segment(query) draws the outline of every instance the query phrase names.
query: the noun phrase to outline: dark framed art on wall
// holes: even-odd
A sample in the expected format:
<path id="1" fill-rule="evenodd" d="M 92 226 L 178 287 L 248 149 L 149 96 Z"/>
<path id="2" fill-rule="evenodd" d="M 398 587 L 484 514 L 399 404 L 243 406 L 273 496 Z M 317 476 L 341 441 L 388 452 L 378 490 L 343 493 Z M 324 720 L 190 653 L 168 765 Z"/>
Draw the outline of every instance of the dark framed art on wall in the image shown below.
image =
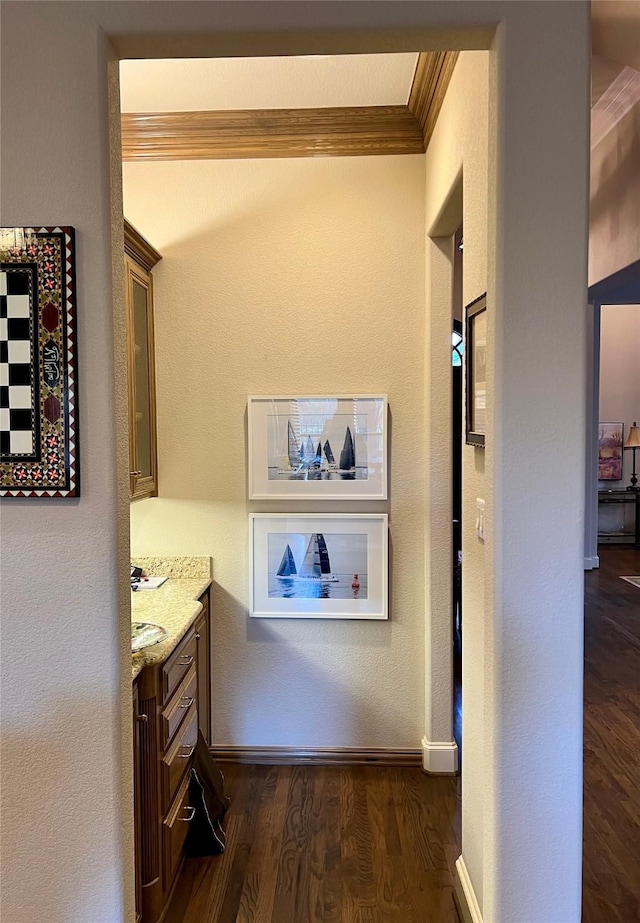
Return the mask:
<path id="1" fill-rule="evenodd" d="M 0 228 L 0 497 L 21 497 L 73 498 L 79 496 L 77 433 L 75 342 L 75 256 L 73 227 L 50 227 Z"/>
<path id="2" fill-rule="evenodd" d="M 486 364 L 487 334 L 486 293 L 465 307 L 466 335 L 465 353 L 466 359 L 466 444 L 481 447 L 485 447 L 487 399 Z"/>

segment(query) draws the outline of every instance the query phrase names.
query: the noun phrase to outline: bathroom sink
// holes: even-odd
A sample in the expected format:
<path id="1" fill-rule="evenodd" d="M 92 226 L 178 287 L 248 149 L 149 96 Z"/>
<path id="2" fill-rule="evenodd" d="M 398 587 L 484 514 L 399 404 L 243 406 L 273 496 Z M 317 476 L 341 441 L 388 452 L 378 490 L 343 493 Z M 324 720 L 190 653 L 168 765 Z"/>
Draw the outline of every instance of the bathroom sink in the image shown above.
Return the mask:
<path id="1" fill-rule="evenodd" d="M 131 645 L 133 653 L 138 651 L 164 640 L 167 636 L 167 631 L 162 627 L 153 623 L 139 622 L 132 622 L 131 629 Z"/>

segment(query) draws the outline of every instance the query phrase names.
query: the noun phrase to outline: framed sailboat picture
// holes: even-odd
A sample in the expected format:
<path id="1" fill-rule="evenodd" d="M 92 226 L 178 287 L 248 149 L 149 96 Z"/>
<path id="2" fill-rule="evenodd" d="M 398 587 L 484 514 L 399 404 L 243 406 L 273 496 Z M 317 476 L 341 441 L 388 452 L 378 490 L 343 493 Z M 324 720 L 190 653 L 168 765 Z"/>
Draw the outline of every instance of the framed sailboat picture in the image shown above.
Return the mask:
<path id="1" fill-rule="evenodd" d="M 387 401 L 384 395 L 323 395 L 319 396 L 249 396 L 248 403 L 249 498 L 254 499 L 387 499 Z"/>
<path id="2" fill-rule="evenodd" d="M 249 607 L 251 617 L 354 619 L 384 620 L 388 618 L 388 519 L 386 514 L 250 514 L 249 521 L 250 584 Z"/>

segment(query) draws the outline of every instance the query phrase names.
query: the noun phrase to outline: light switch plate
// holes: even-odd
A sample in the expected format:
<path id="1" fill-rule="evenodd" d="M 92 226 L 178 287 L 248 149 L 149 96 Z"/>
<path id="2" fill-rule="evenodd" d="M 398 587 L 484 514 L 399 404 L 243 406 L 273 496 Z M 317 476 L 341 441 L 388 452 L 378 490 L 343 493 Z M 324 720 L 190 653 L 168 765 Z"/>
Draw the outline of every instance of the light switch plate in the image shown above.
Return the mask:
<path id="1" fill-rule="evenodd" d="M 479 540 L 484 541 L 484 529 L 485 507 L 485 500 L 482 498 L 477 498 L 476 501 L 477 512 L 476 521 L 476 535 Z"/>

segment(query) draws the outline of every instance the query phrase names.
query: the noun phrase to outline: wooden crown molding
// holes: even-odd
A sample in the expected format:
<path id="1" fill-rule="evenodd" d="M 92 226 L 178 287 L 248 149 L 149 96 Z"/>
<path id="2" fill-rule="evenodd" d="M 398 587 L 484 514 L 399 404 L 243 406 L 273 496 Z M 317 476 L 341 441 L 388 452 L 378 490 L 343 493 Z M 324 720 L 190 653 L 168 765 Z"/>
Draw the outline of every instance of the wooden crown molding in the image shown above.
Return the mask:
<path id="1" fill-rule="evenodd" d="M 444 52 L 421 52 L 418 57 L 414 78 L 409 97 L 408 108 L 418 121 L 423 133 L 425 151 L 429 143 L 449 85 L 458 56 L 458 52 L 446 51 Z"/>
<path id="2" fill-rule="evenodd" d="M 418 123 L 406 106 L 381 106 L 377 107 L 345 107 L 297 109 L 170 112 L 164 113 L 122 113 L 122 142 L 123 160 L 146 160 L 209 159 L 332 156 L 420 153 L 424 151 L 422 132 Z"/>
<path id="3" fill-rule="evenodd" d="M 125 217 L 124 222 L 124 235 L 125 253 L 140 264 L 149 272 L 162 259 L 162 255 L 151 245 L 129 221 Z"/>
<path id="4" fill-rule="evenodd" d="M 424 152 L 431 136 L 458 56 L 458 52 L 427 52 L 419 54 L 408 105 L 257 110 L 217 110 L 147 113 L 122 113 L 122 160 L 177 160 L 413 154 Z"/>

